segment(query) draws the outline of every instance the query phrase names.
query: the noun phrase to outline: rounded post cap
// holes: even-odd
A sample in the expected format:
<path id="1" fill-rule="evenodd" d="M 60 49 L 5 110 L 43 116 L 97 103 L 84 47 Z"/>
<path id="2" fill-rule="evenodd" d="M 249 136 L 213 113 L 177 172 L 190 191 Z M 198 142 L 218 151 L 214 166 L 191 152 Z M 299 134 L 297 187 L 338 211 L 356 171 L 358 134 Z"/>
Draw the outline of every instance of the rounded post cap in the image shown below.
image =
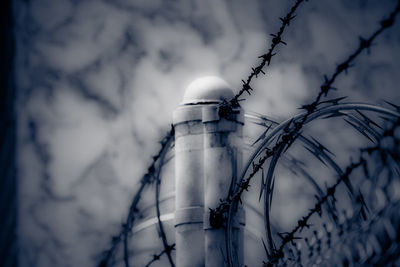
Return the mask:
<path id="1" fill-rule="evenodd" d="M 220 102 L 224 100 L 228 100 L 228 101 L 234 97 L 234 94 L 231 88 L 227 82 L 220 78 L 215 76 L 209 76 L 195 79 L 187 88 L 184 95 L 182 103 L 184 105 L 196 104 L 205 103 L 211 103 Z"/>

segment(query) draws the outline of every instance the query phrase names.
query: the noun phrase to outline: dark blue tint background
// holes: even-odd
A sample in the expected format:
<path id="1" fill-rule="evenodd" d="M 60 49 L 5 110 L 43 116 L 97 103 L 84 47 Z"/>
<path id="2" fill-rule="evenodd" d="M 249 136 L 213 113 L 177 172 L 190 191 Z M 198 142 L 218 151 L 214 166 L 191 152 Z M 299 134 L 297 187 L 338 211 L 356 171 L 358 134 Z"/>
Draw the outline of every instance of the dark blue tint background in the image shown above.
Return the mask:
<path id="1" fill-rule="evenodd" d="M 11 103 L 15 100 L 15 114 L 17 154 L 16 167 L 18 174 L 18 224 L 19 266 L 93 266 L 97 255 L 109 244 L 111 236 L 119 231 L 138 181 L 160 145 L 156 143 L 168 129 L 174 108 L 180 103 L 185 87 L 195 78 L 205 75 L 216 75 L 225 79 L 236 92 L 240 89 L 241 82 L 258 62 L 257 58 L 270 46 L 270 34 L 277 31 L 280 24 L 279 17 L 285 15 L 293 1 L 272 0 L 230 1 L 178 0 L 174 1 L 150 0 L 15 0 L 14 5 L 15 41 L 16 57 L 12 60 L 15 70 L 15 98 L 12 94 L 6 98 Z M 359 36 L 367 36 L 376 29 L 382 16 L 389 13 L 396 4 L 394 0 L 370 1 L 351 1 L 311 0 L 300 7 L 297 16 L 284 35 L 287 46 L 280 46 L 266 75 L 253 81 L 255 92 L 242 104 L 247 111 L 253 111 L 283 119 L 298 112 L 297 108 L 314 96 L 323 80 L 323 74 L 331 74 L 340 62 L 359 45 Z M 347 76 L 341 76 L 335 85 L 338 89 L 331 97 L 346 95 L 352 100 L 382 104 L 382 98 L 400 104 L 399 84 L 400 80 L 400 25 L 398 21 L 391 29 L 378 38 L 369 55 L 363 53 Z M 341 137 L 341 145 L 352 148 L 362 143 L 359 136 L 325 126 L 319 132 Z M 278 211 L 282 224 L 291 225 L 297 206 L 290 207 L 286 211 Z M 11 186 L 1 186 L 1 195 L 14 191 Z M 10 201 L 8 206 L 11 213 L 17 205 Z M 12 179 L 12 175 L 4 175 L 3 180 Z M 338 162 L 348 162 L 348 157 L 343 157 Z M 12 144 L 13 140 L 4 138 L 6 144 Z"/>

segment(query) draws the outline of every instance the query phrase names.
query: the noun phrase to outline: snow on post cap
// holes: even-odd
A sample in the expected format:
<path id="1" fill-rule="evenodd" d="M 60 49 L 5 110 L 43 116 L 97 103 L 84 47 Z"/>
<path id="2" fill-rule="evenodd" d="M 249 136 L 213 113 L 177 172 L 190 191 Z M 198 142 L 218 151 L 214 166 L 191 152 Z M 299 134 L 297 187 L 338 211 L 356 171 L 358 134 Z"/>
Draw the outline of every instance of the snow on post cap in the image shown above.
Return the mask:
<path id="1" fill-rule="evenodd" d="M 227 82 L 220 78 L 215 76 L 207 76 L 194 80 L 187 88 L 184 95 L 182 104 L 186 105 L 191 104 L 208 103 L 219 102 L 223 100 L 227 100 L 228 101 L 234 97 L 233 91 Z"/>

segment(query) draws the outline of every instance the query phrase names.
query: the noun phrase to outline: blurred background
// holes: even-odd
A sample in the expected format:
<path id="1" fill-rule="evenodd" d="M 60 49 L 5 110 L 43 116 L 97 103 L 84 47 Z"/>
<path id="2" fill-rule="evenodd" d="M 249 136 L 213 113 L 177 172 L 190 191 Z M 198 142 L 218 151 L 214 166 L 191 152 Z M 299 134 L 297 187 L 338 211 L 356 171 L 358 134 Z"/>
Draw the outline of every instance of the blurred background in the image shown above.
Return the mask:
<path id="1" fill-rule="evenodd" d="M 95 266 L 101 252 L 108 247 L 111 237 L 119 231 L 141 177 L 159 148 L 159 141 L 169 129 L 173 110 L 180 104 L 186 86 L 196 78 L 207 75 L 216 75 L 226 80 L 236 93 L 241 87 L 241 82 L 259 62 L 258 56 L 269 49 L 271 38 L 268 34 L 277 32 L 281 23 L 279 18 L 286 14 L 294 1 L 270 0 L 224 0 L 13 0 L 3 12 L 3 64 L 2 133 L 1 222 L 4 226 L 0 241 L 3 249 L 2 262 L 6 266 L 62 266 Z M 337 65 L 359 46 L 359 36 L 367 37 L 379 27 L 379 21 L 395 7 L 396 0 L 318 0 L 303 3 L 283 37 L 287 45 L 279 46 L 266 75 L 253 80 L 254 93 L 241 103 L 246 112 L 257 112 L 281 121 L 299 112 L 298 108 L 312 99 L 318 91 L 324 75 L 333 73 Z M 364 53 L 346 75 L 341 75 L 335 84 L 336 90 L 331 97 L 349 96 L 349 100 L 380 104 L 385 100 L 400 104 L 400 22 L 379 37 L 369 53 Z M 349 133 L 339 125 L 334 131 L 329 124 L 317 129 L 319 136 L 333 146 L 339 139 L 347 157 L 336 158 L 340 164 L 348 162 L 351 149 L 365 143 L 358 135 Z M 279 203 L 286 202 L 287 207 L 276 211 L 280 225 L 290 225 L 298 219 L 297 212 L 303 190 L 296 190 L 289 197 L 273 200 Z M 248 128 L 248 137 L 257 138 L 257 130 Z M 283 190 L 294 190 L 290 183 L 283 183 Z M 150 237 L 142 236 L 135 244 Z"/>

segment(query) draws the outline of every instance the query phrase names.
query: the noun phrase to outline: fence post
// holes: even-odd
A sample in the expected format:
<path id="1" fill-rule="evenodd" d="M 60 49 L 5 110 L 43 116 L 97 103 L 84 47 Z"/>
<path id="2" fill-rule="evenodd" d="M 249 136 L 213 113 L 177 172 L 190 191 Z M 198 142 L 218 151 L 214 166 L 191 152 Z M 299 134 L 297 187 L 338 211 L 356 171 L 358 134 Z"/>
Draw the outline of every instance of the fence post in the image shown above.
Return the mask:
<path id="1" fill-rule="evenodd" d="M 209 222 L 210 209 L 215 207 L 227 196 L 231 186 L 235 186 L 235 182 L 242 163 L 241 147 L 242 137 L 243 113 L 240 108 L 226 118 L 220 118 L 219 113 L 219 105 L 222 100 L 231 100 L 233 94 L 227 83 L 216 77 L 206 77 L 197 80 L 190 84 L 185 93 L 183 103 L 174 111 L 175 141 L 176 211 L 175 216 L 176 240 L 176 267 L 197 266 L 223 266 L 227 264 L 225 227 L 216 228 L 211 226 Z M 239 212 L 234 221 L 232 238 L 233 242 L 233 256 L 237 264 L 243 266 L 243 248 L 242 227 L 244 223 L 243 214 Z"/>

